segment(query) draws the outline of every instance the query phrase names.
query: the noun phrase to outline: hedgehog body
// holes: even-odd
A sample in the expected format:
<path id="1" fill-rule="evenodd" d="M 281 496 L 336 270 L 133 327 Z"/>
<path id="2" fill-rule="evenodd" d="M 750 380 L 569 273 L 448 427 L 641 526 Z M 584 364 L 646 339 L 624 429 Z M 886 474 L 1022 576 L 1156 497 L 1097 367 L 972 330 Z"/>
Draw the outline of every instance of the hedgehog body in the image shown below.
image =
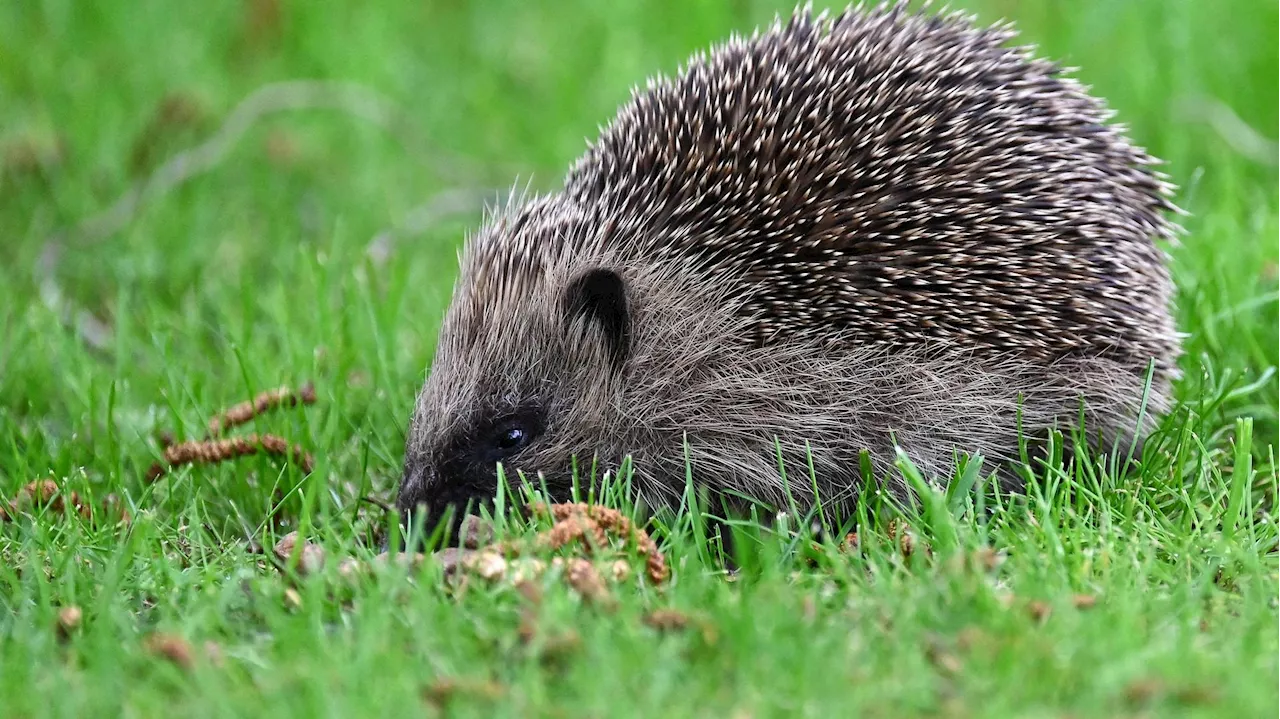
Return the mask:
<path id="1" fill-rule="evenodd" d="M 439 507 L 493 495 L 496 464 L 542 478 L 552 493 L 567 491 L 573 466 L 614 468 L 630 456 L 633 486 L 648 505 L 678 504 L 690 470 L 696 484 L 769 502 L 795 501 L 848 505 L 862 487 L 859 459 L 865 449 L 878 473 L 890 473 L 898 445 L 926 475 L 946 479 L 959 455 L 981 453 L 1014 486 L 1020 436 L 1041 437 L 1052 426 L 1065 431 L 1083 415 L 1087 432 L 1103 444 L 1141 439 L 1167 405 L 1179 347 L 1170 312 L 1171 284 L 1158 241 L 1172 238 L 1170 191 L 1148 155 L 1127 140 L 1103 105 L 1054 65 L 1008 43 L 1009 27 L 979 28 L 966 16 L 919 14 L 897 5 L 813 17 L 806 9 L 750 38 L 733 38 L 636 94 L 571 170 L 560 193 L 517 200 L 469 239 L 431 369 L 410 425 L 399 505 Z"/>

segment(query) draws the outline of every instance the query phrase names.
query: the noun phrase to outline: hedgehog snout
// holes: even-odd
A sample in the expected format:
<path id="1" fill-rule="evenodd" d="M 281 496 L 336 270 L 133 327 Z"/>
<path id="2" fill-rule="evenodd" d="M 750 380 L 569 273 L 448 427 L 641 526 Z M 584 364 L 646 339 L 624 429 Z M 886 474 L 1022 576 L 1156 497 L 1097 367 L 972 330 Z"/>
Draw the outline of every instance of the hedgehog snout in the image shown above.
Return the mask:
<path id="1" fill-rule="evenodd" d="M 440 532 L 442 523 L 449 522 L 443 533 L 444 546 L 455 545 L 459 542 L 461 525 L 468 508 L 475 502 L 483 502 L 485 498 L 475 493 L 462 483 L 451 482 L 433 469 L 429 463 L 408 462 L 396 503 L 399 515 L 400 547 L 403 551 L 425 551 L 425 543 Z"/>
<path id="2" fill-rule="evenodd" d="M 396 501 L 402 535 L 404 539 L 401 544 L 408 542 L 409 535 L 414 528 L 415 518 L 421 514 L 426 514 L 426 519 L 419 531 L 422 536 L 429 536 L 432 528 L 430 521 L 431 513 L 427 501 L 428 471 L 427 464 L 411 457 L 406 457 L 405 465 Z M 421 543 L 421 535 L 415 543 Z"/>
<path id="3" fill-rule="evenodd" d="M 424 542 L 431 539 L 443 529 L 444 545 L 456 545 L 459 540 L 459 531 L 466 514 L 493 500 L 494 487 L 489 474 L 480 470 L 481 465 L 466 461 L 463 455 L 433 452 L 420 453 L 410 452 L 406 457 L 396 505 L 399 515 L 399 523 L 406 550 L 422 551 Z"/>

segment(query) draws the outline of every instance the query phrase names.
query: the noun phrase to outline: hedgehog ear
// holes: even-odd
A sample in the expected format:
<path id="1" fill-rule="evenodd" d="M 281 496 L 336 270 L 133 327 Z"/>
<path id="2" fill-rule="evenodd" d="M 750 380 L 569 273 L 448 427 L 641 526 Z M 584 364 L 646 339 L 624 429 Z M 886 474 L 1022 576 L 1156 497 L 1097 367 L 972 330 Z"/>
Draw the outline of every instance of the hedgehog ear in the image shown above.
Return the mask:
<path id="1" fill-rule="evenodd" d="M 572 323 L 577 317 L 583 317 L 597 324 L 603 332 L 615 368 L 620 368 L 627 357 L 630 347 L 630 316 L 623 279 L 616 271 L 604 268 L 594 268 L 583 273 L 570 283 L 563 298 L 563 306 L 566 322 Z"/>

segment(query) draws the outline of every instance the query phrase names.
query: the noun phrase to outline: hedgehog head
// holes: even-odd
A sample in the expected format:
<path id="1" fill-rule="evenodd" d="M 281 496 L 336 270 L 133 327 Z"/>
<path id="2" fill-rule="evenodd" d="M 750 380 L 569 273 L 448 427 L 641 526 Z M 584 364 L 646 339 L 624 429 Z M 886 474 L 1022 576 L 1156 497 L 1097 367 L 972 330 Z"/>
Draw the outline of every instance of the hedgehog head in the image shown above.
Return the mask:
<path id="1" fill-rule="evenodd" d="M 493 220 L 469 243 L 461 259 L 461 276 L 445 319 L 429 376 L 420 394 L 407 441 L 404 476 L 398 501 L 403 516 L 424 505 L 432 525 L 451 504 L 458 518 L 469 502 L 493 498 L 499 463 L 511 482 L 519 471 L 535 483 L 541 481 L 556 495 L 569 486 L 574 459 L 591 464 L 601 437 L 617 416 L 617 399 L 633 341 L 634 309 L 625 271 L 607 260 L 560 252 L 565 246 L 584 247 L 584 235 L 605 231 L 561 203 L 535 199 L 508 216 Z"/>

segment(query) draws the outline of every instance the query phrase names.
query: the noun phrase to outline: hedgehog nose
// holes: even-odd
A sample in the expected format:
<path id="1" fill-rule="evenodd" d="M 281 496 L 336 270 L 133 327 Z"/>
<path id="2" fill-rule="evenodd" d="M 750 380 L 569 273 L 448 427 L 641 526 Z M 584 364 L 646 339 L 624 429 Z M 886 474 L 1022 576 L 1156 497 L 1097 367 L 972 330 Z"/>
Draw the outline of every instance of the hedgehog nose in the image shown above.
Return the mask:
<path id="1" fill-rule="evenodd" d="M 398 544 L 402 545 L 402 549 L 409 550 L 409 532 L 415 528 L 415 516 L 429 515 L 426 503 L 427 471 L 422 463 L 407 459 L 396 502 L 402 539 Z M 430 530 L 429 526 L 416 527 L 419 532 Z M 420 543 L 423 539 L 419 536 L 415 543 Z"/>
<path id="2" fill-rule="evenodd" d="M 433 535 L 440 522 L 438 514 L 431 512 L 427 504 L 420 502 L 409 505 L 398 501 L 399 517 L 399 540 L 397 544 L 402 552 L 424 552 L 427 539 Z"/>

